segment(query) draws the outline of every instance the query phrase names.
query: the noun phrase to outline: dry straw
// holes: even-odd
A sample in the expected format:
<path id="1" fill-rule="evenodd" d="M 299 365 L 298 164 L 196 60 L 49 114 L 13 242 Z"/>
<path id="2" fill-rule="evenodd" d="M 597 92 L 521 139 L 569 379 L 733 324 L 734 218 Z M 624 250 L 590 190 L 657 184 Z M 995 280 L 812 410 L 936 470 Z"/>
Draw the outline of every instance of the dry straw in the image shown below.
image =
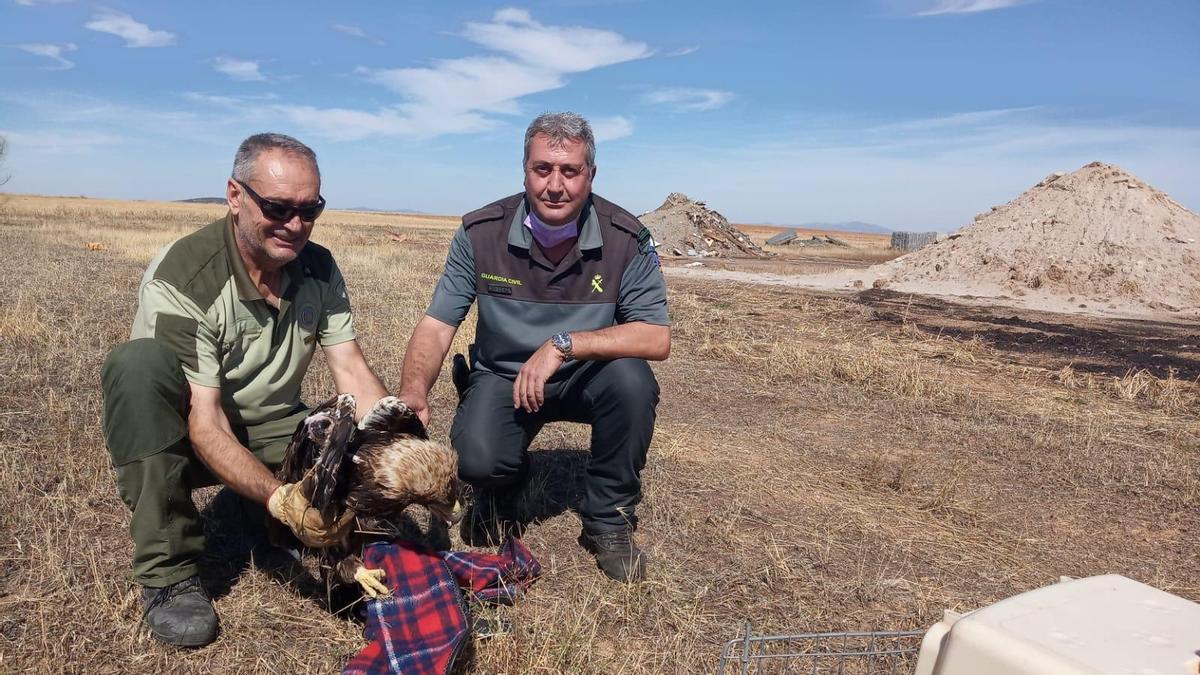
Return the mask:
<path id="1" fill-rule="evenodd" d="M 650 581 L 632 588 L 607 582 L 575 542 L 579 524 L 569 509 L 581 495 L 589 435 L 583 425 L 550 425 L 534 443 L 537 493 L 527 500 L 536 519 L 526 540 L 545 565 L 545 576 L 509 614 L 514 632 L 478 645 L 472 658 L 479 673 L 712 672 L 724 643 L 748 620 L 761 632 L 923 628 L 937 620 L 944 608 L 969 609 L 1068 575 L 1117 572 L 1199 600 L 1200 475 L 1195 370 L 1170 372 L 1105 358 L 1005 347 L 1006 324 L 981 310 L 818 295 L 789 289 L 671 280 L 670 299 L 675 342 L 671 360 L 655 366 L 662 389 L 656 435 L 645 474 L 639 536 L 653 558 Z M 128 511 L 117 496 L 100 428 L 99 368 L 107 349 L 127 337 L 140 273 L 158 246 L 222 214 L 220 207 L 15 196 L 0 214 L 6 253 L 0 323 L 0 668 L 6 671 L 173 672 L 331 672 L 362 645 L 360 624 L 327 612 L 327 599 L 306 580 L 313 570 L 273 566 L 241 544 L 247 519 L 229 518 L 209 489 L 196 493 L 216 553 L 203 561 L 223 625 L 218 643 L 194 653 L 158 646 L 139 625 L 140 606 L 129 580 Z M 347 277 L 365 352 L 388 385 L 396 387 L 407 335 L 422 314 L 456 223 L 455 219 L 330 212 L 319 222 L 314 239 L 332 248 Z M 446 439 L 455 402 L 445 377 L 434 389 L 432 434 Z M 321 400 L 333 386 L 318 358 L 305 387 L 308 400 Z M 1188 352 L 1179 345 L 1164 351 L 1186 366 Z M 474 338 L 467 326 L 455 342 L 460 351 Z"/>

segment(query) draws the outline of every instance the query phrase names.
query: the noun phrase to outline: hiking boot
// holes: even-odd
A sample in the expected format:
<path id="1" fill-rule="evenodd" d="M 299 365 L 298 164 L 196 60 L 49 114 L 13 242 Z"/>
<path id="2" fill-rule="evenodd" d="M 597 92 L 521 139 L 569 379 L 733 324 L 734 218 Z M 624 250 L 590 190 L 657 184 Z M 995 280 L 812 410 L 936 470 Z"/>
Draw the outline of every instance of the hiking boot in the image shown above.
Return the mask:
<path id="1" fill-rule="evenodd" d="M 144 606 L 143 620 L 155 638 L 170 645 L 181 647 L 200 647 L 211 643 L 216 639 L 218 620 L 210 600 L 200 583 L 199 577 L 194 576 L 172 585 L 161 588 L 143 588 L 142 595 Z"/>
<path id="2" fill-rule="evenodd" d="M 498 504 L 498 499 L 495 493 L 491 491 L 477 490 L 468 513 L 463 518 L 460 525 L 460 535 L 463 541 L 469 545 L 477 547 L 501 546 L 508 536 L 521 536 L 524 528 L 508 515 L 510 508 Z"/>
<path id="3" fill-rule="evenodd" d="M 645 573 L 645 556 L 634 541 L 632 528 L 626 528 L 596 533 L 591 533 L 584 529 L 579 536 L 579 544 L 595 556 L 599 568 L 610 578 L 625 583 L 634 583 L 643 580 Z"/>

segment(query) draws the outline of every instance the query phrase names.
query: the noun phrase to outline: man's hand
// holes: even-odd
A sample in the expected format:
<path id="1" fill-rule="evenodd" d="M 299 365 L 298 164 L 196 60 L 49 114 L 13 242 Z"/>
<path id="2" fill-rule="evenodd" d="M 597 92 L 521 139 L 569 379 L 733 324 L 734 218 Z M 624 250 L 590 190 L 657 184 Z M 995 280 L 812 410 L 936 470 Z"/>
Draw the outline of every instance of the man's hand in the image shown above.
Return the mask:
<path id="1" fill-rule="evenodd" d="M 402 391 L 396 397 L 418 416 L 422 424 L 427 427 L 431 416 L 429 408 L 427 395 L 423 395 L 418 393 L 407 393 Z"/>
<path id="2" fill-rule="evenodd" d="M 547 340 L 523 365 L 514 383 L 513 394 L 514 408 L 522 408 L 528 412 L 537 412 L 544 402 L 544 387 L 546 382 L 557 370 L 564 361 L 564 356 Z"/>
<path id="3" fill-rule="evenodd" d="M 386 388 L 370 368 L 356 340 L 349 341 L 322 348 L 338 394 L 347 393 L 354 395 L 357 405 L 355 419 L 361 419 L 368 413 L 377 401 L 388 395 Z"/>
<path id="4" fill-rule="evenodd" d="M 301 482 L 282 485 L 271 494 L 267 504 L 268 511 L 274 517 L 288 526 L 300 541 L 306 546 L 312 548 L 323 548 L 342 543 L 353 528 L 356 514 L 352 509 L 346 509 L 339 519 L 329 523 L 304 495 L 302 487 L 308 479 L 307 475 Z"/>
<path id="5" fill-rule="evenodd" d="M 458 327 L 447 324 L 427 315 L 418 322 L 405 351 L 401 381 L 397 397 L 416 413 L 422 424 L 428 425 L 430 417 L 428 402 L 428 393 L 432 388 L 437 378 Z"/>

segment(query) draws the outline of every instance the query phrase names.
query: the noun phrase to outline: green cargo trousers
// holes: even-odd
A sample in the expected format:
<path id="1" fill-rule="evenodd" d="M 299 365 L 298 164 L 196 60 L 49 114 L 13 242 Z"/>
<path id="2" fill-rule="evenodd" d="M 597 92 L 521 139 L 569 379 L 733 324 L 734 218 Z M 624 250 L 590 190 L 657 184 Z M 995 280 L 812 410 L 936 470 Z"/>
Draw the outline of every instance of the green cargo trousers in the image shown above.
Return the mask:
<path id="1" fill-rule="evenodd" d="M 198 560 L 206 545 L 198 512 L 191 496 L 191 490 L 220 483 L 196 456 L 188 439 L 186 417 L 189 388 L 175 353 L 165 344 L 147 337 L 118 345 L 109 354 L 101 370 L 104 403 L 103 430 L 115 471 L 119 495 L 132 512 L 129 530 L 134 544 L 133 573 L 135 580 L 145 587 L 164 587 L 199 574 Z M 232 425 L 236 436 L 259 460 L 272 469 L 279 466 L 296 426 L 310 411 L 301 407 L 285 418 L 253 426 Z"/>

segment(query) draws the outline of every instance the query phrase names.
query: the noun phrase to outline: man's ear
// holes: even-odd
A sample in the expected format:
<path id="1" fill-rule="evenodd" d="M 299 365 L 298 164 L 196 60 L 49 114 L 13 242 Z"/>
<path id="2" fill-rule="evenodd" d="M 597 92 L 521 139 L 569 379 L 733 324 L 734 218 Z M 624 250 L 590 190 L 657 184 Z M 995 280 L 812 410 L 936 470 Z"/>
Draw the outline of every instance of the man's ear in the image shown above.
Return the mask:
<path id="1" fill-rule="evenodd" d="M 232 178 L 227 180 L 226 198 L 228 207 L 231 213 L 236 217 L 240 210 L 241 196 L 243 191 L 240 185 Z"/>
<path id="2" fill-rule="evenodd" d="M 596 176 L 597 172 L 597 167 L 594 165 L 590 168 L 591 178 L 590 180 L 594 180 Z"/>

